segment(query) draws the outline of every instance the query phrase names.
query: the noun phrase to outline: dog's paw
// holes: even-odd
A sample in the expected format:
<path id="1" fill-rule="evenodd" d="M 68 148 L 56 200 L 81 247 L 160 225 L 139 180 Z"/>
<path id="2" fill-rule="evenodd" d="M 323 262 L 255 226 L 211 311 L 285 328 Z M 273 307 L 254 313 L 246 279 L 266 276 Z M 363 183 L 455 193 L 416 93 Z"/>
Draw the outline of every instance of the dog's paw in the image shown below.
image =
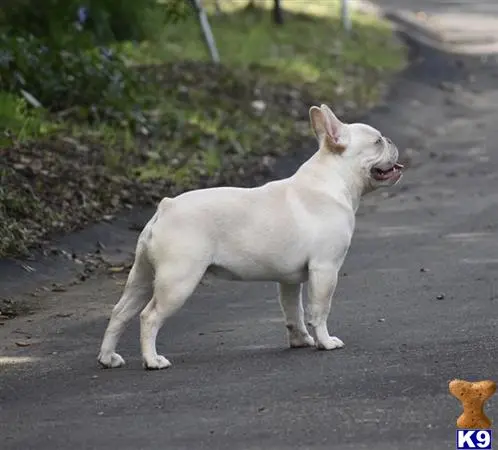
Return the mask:
<path id="1" fill-rule="evenodd" d="M 286 326 L 288 334 L 288 338 L 289 344 L 291 348 L 300 348 L 314 346 L 315 342 L 312 336 L 308 332 L 307 328 L 300 328 L 293 324 L 287 324 Z"/>
<path id="2" fill-rule="evenodd" d="M 103 355 L 101 352 L 98 357 L 98 361 L 100 365 L 104 368 L 117 368 L 122 367 L 125 363 L 124 359 L 118 354 L 116 353 L 112 353 L 107 355 Z"/>
<path id="3" fill-rule="evenodd" d="M 334 336 L 330 336 L 324 341 L 318 341 L 316 345 L 316 347 L 320 350 L 331 350 L 343 348 L 345 346 L 344 342 L 340 339 Z"/>
<path id="4" fill-rule="evenodd" d="M 296 335 L 289 335 L 289 344 L 291 348 L 298 348 L 311 347 L 315 346 L 315 341 L 311 335 L 309 334 L 298 334 L 300 335 L 294 334 Z"/>
<path id="5" fill-rule="evenodd" d="M 172 365 L 170 361 L 163 356 L 161 355 L 157 355 L 156 357 L 148 360 L 144 360 L 144 361 L 143 365 L 146 370 L 156 370 L 165 369 L 171 366 Z"/>

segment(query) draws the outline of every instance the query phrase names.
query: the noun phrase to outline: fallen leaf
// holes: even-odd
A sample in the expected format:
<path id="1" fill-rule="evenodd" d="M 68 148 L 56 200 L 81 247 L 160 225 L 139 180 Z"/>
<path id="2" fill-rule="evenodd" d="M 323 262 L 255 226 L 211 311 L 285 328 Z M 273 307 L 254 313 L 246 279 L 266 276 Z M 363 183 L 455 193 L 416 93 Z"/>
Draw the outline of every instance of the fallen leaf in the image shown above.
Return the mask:
<path id="1" fill-rule="evenodd" d="M 66 288 L 60 285 L 56 285 L 51 288 L 51 290 L 54 292 L 65 292 L 66 290 Z"/>

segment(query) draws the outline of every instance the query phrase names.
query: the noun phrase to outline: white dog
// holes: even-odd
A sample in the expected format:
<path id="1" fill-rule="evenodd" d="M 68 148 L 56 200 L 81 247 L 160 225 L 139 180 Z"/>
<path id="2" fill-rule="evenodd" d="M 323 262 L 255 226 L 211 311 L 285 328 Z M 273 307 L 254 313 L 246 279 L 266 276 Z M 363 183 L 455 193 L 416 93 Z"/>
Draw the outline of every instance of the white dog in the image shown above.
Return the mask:
<path id="1" fill-rule="evenodd" d="M 141 328 L 140 340 L 144 367 L 148 369 L 164 369 L 172 364 L 156 352 L 156 337 L 163 322 L 183 305 L 207 272 L 229 280 L 275 281 L 279 283 L 279 296 L 291 347 L 315 346 L 319 349 L 331 350 L 345 346 L 340 339 L 329 335 L 327 321 L 339 271 L 349 248 L 355 225 L 355 213 L 362 195 L 379 187 L 394 185 L 402 176 L 402 166 L 397 163 L 398 151 L 395 145 L 374 128 L 362 123 L 346 124 L 341 122 L 326 105 L 310 108 L 311 123 L 319 144 L 319 150 L 290 177 L 254 188 L 223 187 L 190 191 L 176 197 L 163 199 L 138 239 L 135 260 L 121 298 L 114 308 L 103 340 L 98 360 L 103 367 L 121 367 L 125 362 L 115 351 L 117 343 L 127 323 L 148 303 L 140 314 Z M 304 281 L 308 281 L 310 334 L 305 323 L 301 292 Z"/>

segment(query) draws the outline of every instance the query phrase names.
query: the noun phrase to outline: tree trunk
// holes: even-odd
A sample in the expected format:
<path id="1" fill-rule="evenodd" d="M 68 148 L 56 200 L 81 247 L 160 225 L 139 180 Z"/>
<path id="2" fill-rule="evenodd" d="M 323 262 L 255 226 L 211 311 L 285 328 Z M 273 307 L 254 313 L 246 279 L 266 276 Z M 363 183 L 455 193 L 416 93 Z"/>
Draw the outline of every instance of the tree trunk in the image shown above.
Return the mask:
<path id="1" fill-rule="evenodd" d="M 282 10 L 281 7 L 281 0 L 274 0 L 273 17 L 274 23 L 280 25 L 284 23 Z"/>
<path id="2" fill-rule="evenodd" d="M 222 12 L 219 0 L 215 0 L 215 12 L 217 16 L 221 15 Z"/>

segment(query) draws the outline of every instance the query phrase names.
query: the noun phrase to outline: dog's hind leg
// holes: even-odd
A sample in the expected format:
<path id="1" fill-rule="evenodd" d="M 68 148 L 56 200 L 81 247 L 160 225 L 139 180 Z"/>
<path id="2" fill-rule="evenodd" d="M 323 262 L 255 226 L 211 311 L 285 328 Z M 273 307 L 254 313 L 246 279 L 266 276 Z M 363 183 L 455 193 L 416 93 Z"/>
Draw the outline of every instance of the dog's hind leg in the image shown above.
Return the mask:
<path id="1" fill-rule="evenodd" d="M 289 344 L 291 348 L 296 348 L 314 346 L 314 339 L 309 333 L 306 327 L 304 317 L 304 311 L 302 301 L 302 284 L 291 284 L 279 283 L 279 300 L 284 316 L 288 333 Z"/>
<path id="2" fill-rule="evenodd" d="M 133 317 L 137 315 L 151 297 L 153 289 L 154 271 L 142 243 L 138 243 L 135 260 L 129 275 L 122 295 L 119 301 L 114 307 L 102 342 L 98 360 L 101 365 L 106 368 L 114 368 L 124 366 L 124 360 L 120 355 L 115 352 L 118 341 L 126 326 Z"/>
<path id="3" fill-rule="evenodd" d="M 141 333 L 140 338 L 144 369 L 163 369 L 168 367 L 172 364 L 163 356 L 156 353 L 156 341 L 158 332 L 165 320 L 181 308 L 200 282 L 206 270 L 207 266 L 198 261 L 185 261 L 177 260 L 168 263 L 158 268 L 156 274 L 153 298 L 140 314 L 141 326 Z"/>

